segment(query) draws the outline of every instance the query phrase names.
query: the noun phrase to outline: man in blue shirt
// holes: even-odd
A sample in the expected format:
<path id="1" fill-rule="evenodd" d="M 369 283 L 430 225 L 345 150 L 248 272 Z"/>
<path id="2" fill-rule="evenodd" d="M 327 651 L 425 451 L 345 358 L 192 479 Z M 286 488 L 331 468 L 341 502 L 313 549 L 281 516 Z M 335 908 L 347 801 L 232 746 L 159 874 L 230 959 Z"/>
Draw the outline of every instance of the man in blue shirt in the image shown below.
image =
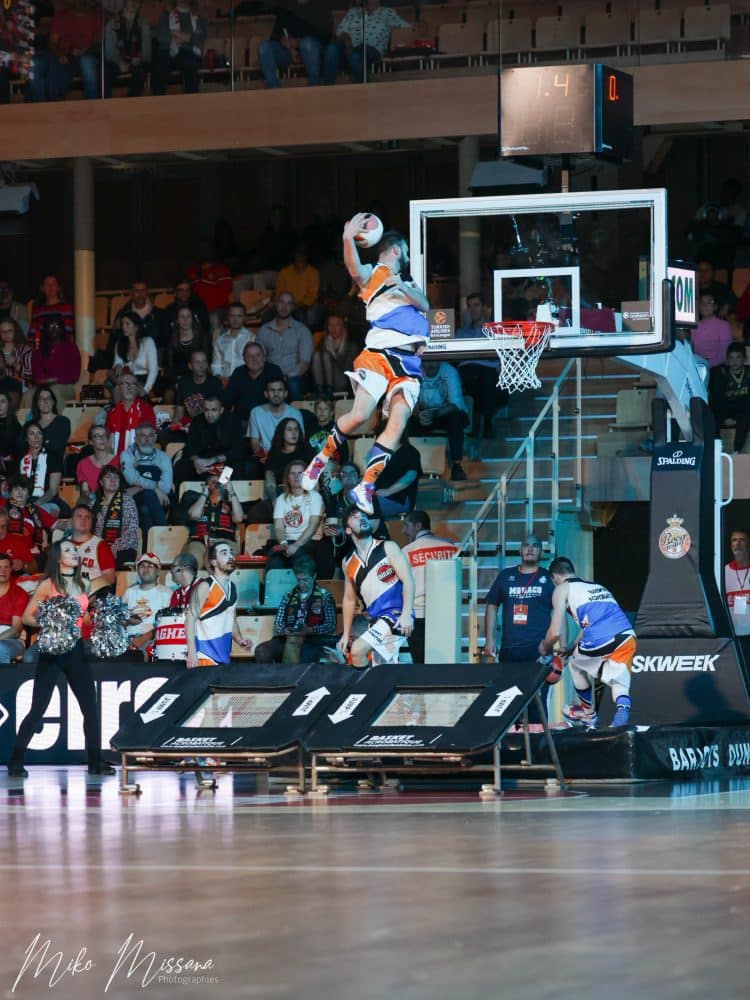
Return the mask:
<path id="1" fill-rule="evenodd" d="M 423 434 L 428 434 L 435 430 L 445 431 L 448 438 L 448 449 L 452 465 L 451 481 L 464 481 L 467 477 L 462 465 L 464 442 L 464 429 L 468 422 L 468 412 L 463 398 L 458 370 L 450 363 L 424 357 L 422 364 L 423 376 L 418 401 L 411 421 L 412 433 L 417 430 Z"/>

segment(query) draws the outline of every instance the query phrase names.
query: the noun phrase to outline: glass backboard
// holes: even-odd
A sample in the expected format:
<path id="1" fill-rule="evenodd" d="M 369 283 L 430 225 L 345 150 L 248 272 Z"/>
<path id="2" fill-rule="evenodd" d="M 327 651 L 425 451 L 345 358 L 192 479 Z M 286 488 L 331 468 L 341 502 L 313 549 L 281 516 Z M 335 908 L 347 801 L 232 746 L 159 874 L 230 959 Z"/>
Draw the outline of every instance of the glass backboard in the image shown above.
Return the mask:
<path id="1" fill-rule="evenodd" d="M 482 692 L 478 690 L 435 691 L 415 690 L 403 690 L 395 693 L 370 725 L 374 727 L 406 727 L 410 726 L 439 727 L 451 727 L 455 725 Z"/>
<path id="2" fill-rule="evenodd" d="M 552 355 L 639 354 L 670 350 L 673 342 L 669 290 L 667 285 L 666 198 L 664 189 L 618 191 L 463 198 L 411 202 L 410 211 L 410 242 L 413 279 L 424 288 L 441 322 L 435 324 L 429 352 L 445 357 L 496 356 L 480 329 L 471 327 L 465 297 L 480 291 L 491 321 L 543 320 L 554 324 L 549 350 Z M 464 264 L 463 273 L 476 273 L 478 251 L 479 287 L 461 287 L 461 253 L 472 258 L 472 266 Z M 454 310 L 453 327 L 444 320 Z"/>
<path id="3" fill-rule="evenodd" d="M 284 703 L 291 694 L 291 690 L 275 690 L 269 691 L 252 690 L 212 692 L 195 708 L 181 724 L 182 727 L 201 729 L 232 728 L 240 729 L 258 728 L 266 724 L 271 717 Z"/>

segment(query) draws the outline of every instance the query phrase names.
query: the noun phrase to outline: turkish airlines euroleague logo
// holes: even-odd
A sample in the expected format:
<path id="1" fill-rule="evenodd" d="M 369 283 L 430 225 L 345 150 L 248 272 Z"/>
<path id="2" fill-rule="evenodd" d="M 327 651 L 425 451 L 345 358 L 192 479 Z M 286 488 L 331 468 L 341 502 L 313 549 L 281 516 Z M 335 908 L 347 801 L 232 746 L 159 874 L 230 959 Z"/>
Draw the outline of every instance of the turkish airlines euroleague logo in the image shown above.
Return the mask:
<path id="1" fill-rule="evenodd" d="M 384 584 L 392 584 L 397 580 L 397 576 L 393 567 L 389 564 L 383 564 L 377 568 L 376 574 L 379 581 Z"/>

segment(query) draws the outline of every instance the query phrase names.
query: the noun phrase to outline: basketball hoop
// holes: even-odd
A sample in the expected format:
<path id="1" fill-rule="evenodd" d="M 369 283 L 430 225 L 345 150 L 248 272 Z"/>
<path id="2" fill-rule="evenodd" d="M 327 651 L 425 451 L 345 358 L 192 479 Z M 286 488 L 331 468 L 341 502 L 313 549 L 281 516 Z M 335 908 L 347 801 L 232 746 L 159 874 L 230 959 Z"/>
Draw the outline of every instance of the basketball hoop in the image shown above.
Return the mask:
<path id="1" fill-rule="evenodd" d="M 498 356 L 500 364 L 497 386 L 511 393 L 528 389 L 537 389 L 541 387 L 541 382 L 536 374 L 536 368 L 541 354 L 548 344 L 555 324 L 532 321 L 506 321 L 483 324 L 482 333 L 492 344 Z"/>

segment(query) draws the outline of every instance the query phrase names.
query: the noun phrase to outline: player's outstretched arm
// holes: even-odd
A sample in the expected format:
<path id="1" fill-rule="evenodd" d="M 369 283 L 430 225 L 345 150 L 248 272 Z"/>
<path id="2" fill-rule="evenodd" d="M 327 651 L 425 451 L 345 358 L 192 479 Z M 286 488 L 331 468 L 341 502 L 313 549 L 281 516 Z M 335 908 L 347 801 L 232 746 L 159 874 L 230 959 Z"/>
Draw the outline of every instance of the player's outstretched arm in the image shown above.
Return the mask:
<path id="1" fill-rule="evenodd" d="M 371 266 L 363 264 L 360 259 L 355 237 L 362 231 L 367 213 L 357 213 L 345 224 L 342 236 L 344 263 L 352 279 L 358 286 L 363 287 L 367 282 L 372 271 Z"/>
<path id="2" fill-rule="evenodd" d="M 569 588 L 568 583 L 562 583 L 555 588 L 552 598 L 552 613 L 550 623 L 546 634 L 539 644 L 539 654 L 544 655 L 550 653 L 561 636 Z"/>

